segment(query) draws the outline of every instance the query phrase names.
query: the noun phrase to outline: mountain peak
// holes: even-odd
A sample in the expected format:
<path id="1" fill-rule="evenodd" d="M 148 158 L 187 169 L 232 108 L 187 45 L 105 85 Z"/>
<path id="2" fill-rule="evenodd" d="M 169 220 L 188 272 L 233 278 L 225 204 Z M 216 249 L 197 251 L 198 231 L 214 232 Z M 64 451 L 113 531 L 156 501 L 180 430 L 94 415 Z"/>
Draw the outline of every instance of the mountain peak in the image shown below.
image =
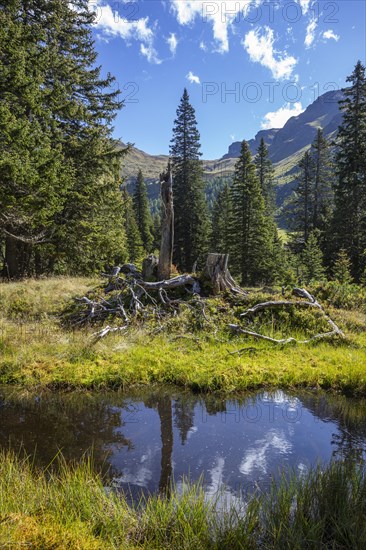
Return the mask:
<path id="1" fill-rule="evenodd" d="M 326 137 L 334 132 L 342 121 L 342 114 L 339 109 L 339 102 L 344 96 L 343 90 L 332 90 L 320 96 L 306 108 L 304 112 L 296 116 L 291 117 L 282 128 L 278 129 L 261 130 L 256 134 L 255 138 L 248 141 L 249 146 L 253 156 L 258 148 L 261 138 L 263 138 L 269 150 L 270 159 L 275 163 L 280 161 L 299 151 L 313 142 L 318 128 L 322 128 Z M 221 158 L 223 159 L 236 158 L 240 155 L 240 148 L 241 142 L 234 142 L 229 146 L 228 153 Z"/>

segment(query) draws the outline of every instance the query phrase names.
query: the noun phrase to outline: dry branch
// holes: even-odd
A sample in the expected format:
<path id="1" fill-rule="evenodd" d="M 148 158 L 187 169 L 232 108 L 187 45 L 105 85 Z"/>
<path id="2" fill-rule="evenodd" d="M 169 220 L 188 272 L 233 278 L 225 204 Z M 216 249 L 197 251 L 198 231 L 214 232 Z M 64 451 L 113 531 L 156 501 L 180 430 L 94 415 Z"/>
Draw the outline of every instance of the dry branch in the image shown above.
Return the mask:
<path id="1" fill-rule="evenodd" d="M 311 294 L 304 289 L 295 288 L 293 291 L 294 295 L 307 300 L 306 302 L 297 300 L 289 301 L 270 301 L 257 304 L 240 315 L 243 319 L 254 315 L 261 311 L 268 309 L 276 309 L 284 307 L 316 308 L 322 312 L 324 320 L 331 326 L 332 330 L 328 332 L 319 333 L 305 340 L 298 340 L 292 337 L 284 339 L 278 339 L 263 335 L 259 333 L 245 329 L 235 324 L 230 324 L 229 327 L 232 331 L 259 339 L 278 344 L 286 345 L 292 343 L 306 344 L 316 340 L 327 339 L 336 336 L 344 337 L 344 333 L 342 331 L 336 324 L 325 312 L 323 308 Z"/>

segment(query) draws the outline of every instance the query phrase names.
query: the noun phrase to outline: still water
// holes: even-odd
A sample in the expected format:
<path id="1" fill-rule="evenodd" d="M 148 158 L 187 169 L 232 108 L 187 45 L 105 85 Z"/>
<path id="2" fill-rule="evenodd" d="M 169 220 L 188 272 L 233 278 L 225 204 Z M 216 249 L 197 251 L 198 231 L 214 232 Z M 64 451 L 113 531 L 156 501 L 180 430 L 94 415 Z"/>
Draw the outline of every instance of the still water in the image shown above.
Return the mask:
<path id="1" fill-rule="evenodd" d="M 350 458 L 362 461 L 366 456 L 366 401 L 316 393 L 287 394 L 282 391 L 252 393 L 238 399 L 224 399 L 211 396 L 202 397 L 169 389 L 142 391 L 138 393 L 75 393 L 22 396 L 16 389 L 0 388 L 0 447 L 24 451 L 34 456 L 36 463 L 46 467 L 60 450 L 67 460 L 80 460 L 84 454 L 92 452 L 96 469 L 106 474 L 110 484 L 137 499 L 141 492 L 148 493 L 166 489 L 172 480 L 179 486 L 186 476 L 193 482 L 201 477 L 207 494 L 214 494 L 219 488 L 234 498 L 254 487 L 264 488 L 282 467 L 293 469 L 300 475 L 319 462 L 325 463 L 334 458 Z"/>

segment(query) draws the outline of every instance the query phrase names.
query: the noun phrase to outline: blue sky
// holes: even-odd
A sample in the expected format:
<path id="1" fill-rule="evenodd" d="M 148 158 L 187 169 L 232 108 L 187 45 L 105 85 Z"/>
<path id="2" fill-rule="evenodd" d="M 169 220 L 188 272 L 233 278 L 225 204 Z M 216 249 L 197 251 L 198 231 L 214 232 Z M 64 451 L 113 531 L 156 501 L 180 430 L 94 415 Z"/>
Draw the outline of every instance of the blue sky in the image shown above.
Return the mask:
<path id="1" fill-rule="evenodd" d="M 325 91 L 341 88 L 359 58 L 365 64 L 366 44 L 366 3 L 362 0 L 339 0 L 331 1 L 291 0 L 282 1 L 254 0 L 207 1 L 197 0 L 139 0 L 135 1 L 93 0 L 89 3 L 96 12 L 94 32 L 99 59 L 104 74 L 108 71 L 115 75 L 125 103 L 115 122 L 115 136 L 151 154 L 167 154 L 177 107 L 184 88 L 187 87 L 196 115 L 201 138 L 203 159 L 221 158 L 232 141 L 252 138 L 260 128 L 282 127 L 289 117 L 298 114 Z"/>

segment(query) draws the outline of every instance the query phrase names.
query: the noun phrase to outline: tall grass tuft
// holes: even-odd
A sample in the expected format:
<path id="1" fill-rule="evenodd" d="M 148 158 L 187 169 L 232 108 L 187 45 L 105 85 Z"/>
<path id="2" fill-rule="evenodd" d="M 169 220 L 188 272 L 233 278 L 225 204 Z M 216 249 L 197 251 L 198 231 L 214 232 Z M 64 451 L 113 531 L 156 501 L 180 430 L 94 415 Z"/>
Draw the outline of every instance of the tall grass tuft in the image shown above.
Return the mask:
<path id="1" fill-rule="evenodd" d="M 86 459 L 77 465 L 69 465 L 61 458 L 57 474 L 51 468 L 44 471 L 37 470 L 28 458 L 22 459 L 10 452 L 0 452 L 0 546 L 15 548 L 25 545 L 37 549 L 138 549 L 186 550 L 287 549 L 363 549 L 366 538 L 366 476 L 363 466 L 341 462 L 334 462 L 324 469 L 319 467 L 298 478 L 293 474 L 284 473 L 277 481 L 273 481 L 269 492 L 249 495 L 241 505 L 220 506 L 219 498 L 205 495 L 202 484 L 183 483 L 183 487 L 173 487 L 171 494 L 147 497 L 134 507 L 128 506 L 123 496 L 104 487 L 102 478 L 94 472 L 92 462 Z"/>

